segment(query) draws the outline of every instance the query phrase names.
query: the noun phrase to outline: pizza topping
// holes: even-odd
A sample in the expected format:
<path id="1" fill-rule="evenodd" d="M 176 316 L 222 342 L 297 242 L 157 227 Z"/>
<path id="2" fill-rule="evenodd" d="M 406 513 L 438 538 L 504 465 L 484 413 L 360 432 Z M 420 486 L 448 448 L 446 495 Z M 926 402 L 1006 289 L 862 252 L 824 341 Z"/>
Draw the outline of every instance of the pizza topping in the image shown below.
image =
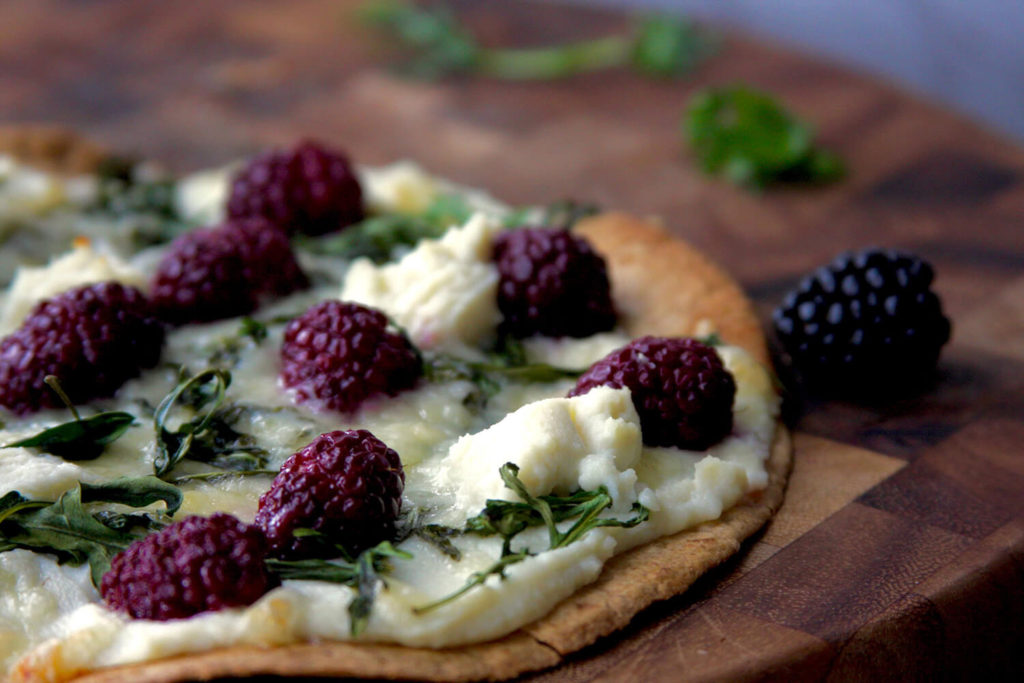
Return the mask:
<path id="1" fill-rule="evenodd" d="M 171 515 L 178 510 L 182 502 L 182 494 L 177 488 L 153 477 L 121 478 L 105 483 L 92 485 L 80 483 L 61 494 L 56 502 L 29 499 L 14 490 L 0 498 L 0 547 L 5 551 L 18 548 L 56 555 L 61 562 L 77 566 L 88 563 L 93 583 L 99 587 L 101 578 L 110 567 L 112 555 L 125 549 L 146 533 L 160 529 L 166 524 L 166 516 L 156 512 L 124 513 L 113 510 L 108 504 L 124 505 L 135 508 L 144 508 L 160 501 L 165 502 L 167 515 Z"/>
<path id="2" fill-rule="evenodd" d="M 233 424 L 238 417 L 231 417 L 232 409 L 224 406 L 226 392 L 231 380 L 231 374 L 222 369 L 207 369 L 189 378 L 184 379 L 162 399 L 152 415 L 157 452 L 153 462 L 154 474 L 167 479 L 184 459 L 205 463 L 221 470 L 229 470 L 235 474 L 265 474 L 267 452 L 256 444 L 253 438 L 234 429 Z M 171 416 L 179 404 L 188 410 L 191 419 L 183 420 L 174 430 L 170 428 Z M 214 473 L 194 473 L 173 478 L 175 483 L 214 476 Z"/>
<path id="3" fill-rule="evenodd" d="M 846 252 L 802 280 L 797 289 L 789 293 L 774 314 L 775 327 L 781 341 L 806 379 L 827 391 L 856 393 L 868 388 L 920 385 L 933 371 L 942 347 L 950 339 L 951 325 L 943 313 L 940 300 L 930 288 L 934 273 L 929 263 L 912 254 L 889 250 L 869 249 L 854 254 Z"/>
<path id="4" fill-rule="evenodd" d="M 389 213 L 370 216 L 339 233 L 316 239 L 303 240 L 302 245 L 314 253 L 350 259 L 367 258 L 379 264 L 407 253 L 425 239 L 435 240 L 441 237 L 453 226 L 463 225 L 472 215 L 472 209 L 463 197 L 453 194 L 436 195 L 425 208 L 414 213 Z"/>
<path id="5" fill-rule="evenodd" d="M 251 312 L 265 299 L 283 296 L 308 286 L 308 280 L 298 265 L 286 236 L 265 220 L 250 219 L 229 221 L 215 228 L 196 230 L 181 236 L 171 244 L 160 263 L 152 285 L 153 300 L 165 320 L 172 323 L 201 322 L 236 316 Z"/>
<path id="6" fill-rule="evenodd" d="M 592 529 L 603 527 L 632 528 L 648 520 L 649 511 L 637 502 L 633 506 L 634 516 L 626 520 L 598 516 L 605 510 L 613 506 L 614 500 L 603 487 L 593 491 L 578 490 L 567 496 L 533 496 L 518 477 L 519 469 L 514 463 L 507 463 L 499 469 L 499 475 L 506 486 L 514 492 L 521 502 L 491 499 L 480 514 L 467 520 L 465 532 L 487 536 L 500 536 L 502 540 L 501 555 L 494 564 L 482 571 L 471 574 L 467 582 L 456 591 L 434 602 L 414 608 L 414 613 L 423 614 L 448 603 L 475 587 L 484 583 L 491 574 L 505 578 L 505 569 L 534 555 L 527 547 L 514 552 L 511 547 L 511 540 L 530 527 L 544 526 L 548 533 L 549 551 L 562 548 L 578 540 Z M 557 525 L 568 520 L 575 520 L 562 531 Z"/>
<path id="7" fill-rule="evenodd" d="M 317 235 L 335 231 L 361 219 L 363 215 L 362 189 L 347 158 L 343 154 L 307 140 L 292 149 L 272 151 L 251 161 L 233 180 L 226 211 L 230 218 L 261 217 L 269 220 L 289 234 L 300 233 Z"/>
<path id="8" fill-rule="evenodd" d="M 273 553 L 287 557 L 336 556 L 344 552 L 350 555 L 390 538 L 400 509 L 405 477 L 399 455 L 365 429 L 324 433 L 286 460 L 268 492 L 261 496 L 255 523 L 265 531 Z"/>
<path id="9" fill-rule="evenodd" d="M 551 398 L 526 404 L 489 428 L 460 438 L 439 463 L 439 480 L 454 492 L 455 504 L 449 514 L 474 514 L 486 506 L 488 500 L 506 498 L 509 484 L 498 475 L 503 463 L 512 462 L 518 469 L 519 479 L 532 495 L 567 494 L 578 489 L 603 489 L 611 494 L 617 511 L 628 510 L 636 498 L 634 469 L 641 457 L 642 446 L 639 419 L 626 390 L 600 388 L 586 395 L 573 398 Z"/>
<path id="10" fill-rule="evenodd" d="M 733 420 L 732 405 L 736 390 L 734 379 L 724 366 L 717 352 L 712 348 L 690 338 L 660 338 L 647 336 L 634 341 L 594 364 L 579 380 L 569 396 L 580 396 L 599 386 L 626 387 L 631 391 L 633 403 L 640 417 L 644 443 L 650 446 L 671 446 L 692 450 L 703 450 L 720 441 L 731 432 Z"/>
<path id="11" fill-rule="evenodd" d="M 500 318 L 496 298 L 498 274 L 491 260 L 493 238 L 500 230 L 499 224 L 479 212 L 461 226 L 451 228 L 438 239 L 426 239 L 397 262 L 378 266 L 367 259 L 356 259 L 347 274 L 340 298 L 379 308 L 407 330 L 413 342 L 422 349 L 461 348 L 480 345 L 493 337 Z"/>
<path id="12" fill-rule="evenodd" d="M 369 620 L 376 594 L 383 583 L 382 576 L 391 572 L 391 560 L 395 558 L 412 559 L 413 555 L 395 548 L 386 540 L 361 552 L 354 561 L 339 559 L 328 560 L 315 558 L 295 560 L 268 559 L 267 563 L 273 573 L 282 580 L 311 580 L 345 585 L 356 589 L 357 594 L 349 604 L 347 609 L 350 621 L 349 635 L 357 636 L 364 630 Z"/>
<path id="13" fill-rule="evenodd" d="M 122 284 L 142 288 L 147 280 L 143 274 L 103 247 L 96 248 L 88 239 L 80 238 L 75 241 L 73 250 L 53 260 L 46 266 L 36 267 L 23 266 L 18 268 L 16 275 L 9 288 L 0 321 L 0 330 L 9 332 L 16 328 L 39 302 L 75 287 L 107 281 L 116 281 Z"/>
<path id="14" fill-rule="evenodd" d="M 613 328 L 616 321 L 605 262 L 584 239 L 561 229 L 527 228 L 499 234 L 494 243 L 494 259 L 500 274 L 498 305 L 503 316 L 502 329 L 516 337 L 526 337 L 534 335 L 584 337 Z"/>
<path id="15" fill-rule="evenodd" d="M 416 351 L 403 334 L 390 331 L 387 318 L 379 311 L 354 303 L 329 300 L 315 305 L 286 326 L 281 352 L 281 378 L 284 385 L 293 390 L 296 401 L 341 412 L 353 412 L 368 399 L 382 394 L 392 396 L 414 385 L 422 372 L 422 364 Z"/>
<path id="16" fill-rule="evenodd" d="M 78 403 L 113 395 L 125 381 L 138 375 L 142 369 L 154 366 L 159 358 L 164 339 L 163 326 L 153 317 L 151 304 L 139 290 L 112 281 L 75 288 L 39 303 L 17 330 L 0 341 L 0 405 L 19 415 L 62 406 L 61 398 L 45 387 L 44 380 L 48 375 L 55 375 L 72 401 Z"/>
<path id="17" fill-rule="evenodd" d="M 0 153 L 0 212 L 6 218 L 14 219 L 23 218 L 32 218 L 54 208 L 66 199 L 65 187 L 61 179 L 53 175 L 20 164 L 11 156 Z"/>
<path id="18" fill-rule="evenodd" d="M 44 430 L 36 434 L 2 446 L 4 448 L 17 447 L 32 448 L 59 456 L 67 460 L 90 460 L 101 456 L 107 445 L 118 439 L 135 421 L 134 415 L 121 411 L 103 412 L 83 419 L 69 402 L 70 407 L 74 414 L 73 420 Z M 57 390 L 60 385 L 51 385 Z M 51 375 L 48 380 L 54 379 Z"/>
<path id="19" fill-rule="evenodd" d="M 252 604 L 278 583 L 267 570 L 265 559 L 267 543 L 260 529 L 241 522 L 231 515 L 219 513 L 209 517 L 189 517 L 133 544 L 113 559 L 110 570 L 103 577 L 100 589 L 104 599 L 111 608 L 141 619 L 164 620 L 181 619 L 203 612 Z"/>

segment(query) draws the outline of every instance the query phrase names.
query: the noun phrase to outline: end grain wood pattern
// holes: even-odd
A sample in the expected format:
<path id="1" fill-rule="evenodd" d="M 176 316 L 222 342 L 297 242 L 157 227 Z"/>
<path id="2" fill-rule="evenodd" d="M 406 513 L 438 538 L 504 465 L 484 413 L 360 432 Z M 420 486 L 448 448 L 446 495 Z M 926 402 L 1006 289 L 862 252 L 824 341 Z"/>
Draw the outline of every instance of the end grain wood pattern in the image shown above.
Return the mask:
<path id="1" fill-rule="evenodd" d="M 485 188 L 513 203 L 539 203 L 569 197 L 663 219 L 669 227 L 725 265 L 750 291 L 765 318 L 801 274 L 846 249 L 876 244 L 910 249 L 931 260 L 955 332 L 932 388 L 920 396 L 858 404 L 795 397 L 796 459 L 787 501 L 778 516 L 743 552 L 685 594 L 645 611 L 629 628 L 529 679 L 535 681 L 686 680 L 918 680 L 1007 678 L 1024 673 L 1024 205 L 1024 151 L 974 125 L 891 88 L 786 50 L 734 37 L 690 78 L 675 82 L 646 81 L 622 71 L 551 83 L 516 84 L 466 78 L 430 84 L 399 80 L 384 68 L 387 52 L 350 14 L 356 3 L 301 0 L 290 2 L 147 3 L 10 0 L 0 6 L 0 121 L 63 124 L 118 149 L 188 170 L 311 136 L 339 145 L 365 164 L 415 157 L 433 172 Z M 700 175 L 678 139 L 679 117 L 690 94 L 700 87 L 738 82 L 766 89 L 817 125 L 822 140 L 848 160 L 850 177 L 833 187 L 748 193 Z M 619 14 L 528 3 L 463 3 L 457 6 L 488 41 L 520 45 L 600 35 L 626 25 Z"/>

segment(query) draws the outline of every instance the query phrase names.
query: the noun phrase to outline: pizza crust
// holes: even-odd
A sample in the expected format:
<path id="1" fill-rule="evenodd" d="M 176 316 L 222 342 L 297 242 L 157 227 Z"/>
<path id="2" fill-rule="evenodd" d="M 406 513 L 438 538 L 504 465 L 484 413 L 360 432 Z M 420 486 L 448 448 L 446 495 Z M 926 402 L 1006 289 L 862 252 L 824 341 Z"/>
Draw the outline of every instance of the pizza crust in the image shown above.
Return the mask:
<path id="1" fill-rule="evenodd" d="M 20 161 L 44 170 L 62 174 L 81 174 L 94 172 L 105 159 L 111 158 L 111 154 L 103 148 L 66 129 L 54 126 L 40 125 L 0 125 L 0 153 L 10 154 Z"/>
<path id="2" fill-rule="evenodd" d="M 79 683 L 161 683 L 263 674 L 286 676 L 324 676 L 441 681 L 500 680 L 559 664 L 562 658 L 627 625 L 644 607 L 685 591 L 694 581 L 738 551 L 743 540 L 758 530 L 780 506 L 793 455 L 789 432 L 780 423 L 767 465 L 768 487 L 749 496 L 717 520 L 644 545 L 608 560 L 598 580 L 577 592 L 543 618 L 496 641 L 440 650 L 384 644 L 327 642 L 270 648 L 236 647 L 86 673 L 73 679 Z M 621 321 L 630 334 L 689 335 L 706 333 L 708 326 L 730 344 L 741 346 L 767 365 L 769 356 L 760 324 L 750 302 L 732 278 L 687 244 L 671 236 L 658 223 L 619 213 L 607 213 L 581 221 L 577 228 L 606 258 Z M 0 129 L 0 151 L 11 151 L 21 159 L 66 172 L 89 172 L 105 157 L 101 149 L 63 131 L 47 128 Z M 12 673 L 12 681 L 36 680 L 31 671 L 50 670 L 59 658 L 51 651 L 39 651 Z"/>

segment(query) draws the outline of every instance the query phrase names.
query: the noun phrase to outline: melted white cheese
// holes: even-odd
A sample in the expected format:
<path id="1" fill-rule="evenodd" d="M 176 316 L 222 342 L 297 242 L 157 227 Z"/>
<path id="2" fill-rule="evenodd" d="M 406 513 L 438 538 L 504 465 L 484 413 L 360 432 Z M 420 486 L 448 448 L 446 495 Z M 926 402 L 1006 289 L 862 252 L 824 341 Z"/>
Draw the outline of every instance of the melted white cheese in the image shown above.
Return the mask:
<path id="1" fill-rule="evenodd" d="M 478 212 L 464 226 L 451 228 L 439 239 L 421 241 L 418 246 L 397 262 L 378 266 L 368 259 L 357 259 L 350 267 L 340 296 L 341 300 L 354 301 L 383 310 L 405 329 L 414 343 L 424 349 L 449 349 L 476 346 L 492 336 L 501 317 L 497 305 L 498 271 L 490 261 L 493 237 L 499 230 L 497 222 Z"/>

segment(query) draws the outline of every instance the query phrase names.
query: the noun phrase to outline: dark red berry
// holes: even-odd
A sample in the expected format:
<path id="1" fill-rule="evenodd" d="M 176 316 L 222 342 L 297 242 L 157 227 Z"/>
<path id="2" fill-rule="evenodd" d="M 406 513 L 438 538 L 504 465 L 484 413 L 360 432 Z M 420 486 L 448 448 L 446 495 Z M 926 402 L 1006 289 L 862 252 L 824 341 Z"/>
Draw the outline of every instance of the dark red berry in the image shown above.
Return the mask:
<path id="1" fill-rule="evenodd" d="M 162 318 L 171 323 L 202 322 L 241 315 L 255 310 L 263 300 L 286 295 L 308 286 L 308 281 L 297 262 L 287 237 L 268 222 L 261 219 L 247 219 L 227 222 L 214 228 L 195 230 L 180 237 L 171 244 L 159 265 L 152 286 L 152 296 Z"/>
<path id="2" fill-rule="evenodd" d="M 151 304 L 138 289 L 111 281 L 79 287 L 38 303 L 18 329 L 0 341 L 0 404 L 16 414 L 24 415 L 41 409 L 63 407 L 60 398 L 43 383 L 47 374 L 56 376 L 70 399 L 77 404 L 112 395 L 128 380 L 139 375 L 142 369 L 154 366 L 159 358 L 164 339 L 164 328 L 154 315 Z"/>
<path id="3" fill-rule="evenodd" d="M 343 154 L 307 140 L 291 150 L 275 150 L 254 159 L 234 178 L 227 207 L 228 217 L 264 217 L 289 234 L 300 233 L 315 235 L 335 231 L 363 218 L 362 189 L 348 160 Z"/>
<path id="4" fill-rule="evenodd" d="M 245 524 L 229 514 L 218 513 L 208 517 L 189 517 L 136 542 L 114 557 L 110 569 L 102 578 L 100 592 L 109 607 L 140 619 L 165 620 L 186 618 L 204 612 L 252 604 L 278 584 L 266 567 L 267 541 L 259 527 Z"/>
<path id="5" fill-rule="evenodd" d="M 943 313 L 940 300 L 931 289 L 933 270 L 928 263 L 911 254 L 887 250 L 869 249 L 855 254 L 846 253 L 803 279 L 797 288 L 789 293 L 774 314 L 775 327 L 780 340 L 807 382 L 831 394 L 858 394 L 866 391 L 876 396 L 880 386 L 900 391 L 920 388 L 933 373 L 942 347 L 950 338 L 951 324 Z"/>
<path id="6" fill-rule="evenodd" d="M 636 340 L 594 364 L 580 378 L 569 396 L 583 395 L 594 387 L 603 385 L 630 389 L 634 405 L 639 415 L 644 443 L 651 446 L 672 446 L 693 450 L 703 450 L 723 439 L 732 429 L 732 406 L 736 388 L 732 375 L 725 369 L 717 352 L 711 347 L 689 338 L 660 338 L 647 336 Z"/>
<path id="7" fill-rule="evenodd" d="M 401 502 L 405 479 L 401 461 L 397 453 L 366 430 L 347 430 L 323 434 L 287 460 L 268 491 L 260 499 L 255 523 L 262 528 L 270 542 L 273 552 L 290 557 L 319 556 L 337 556 L 339 544 L 351 555 L 392 537 Z M 318 532 L 317 536 L 294 537 L 295 529 L 311 529 Z"/>
<path id="8" fill-rule="evenodd" d="M 498 306 L 504 318 L 501 328 L 508 333 L 521 338 L 533 335 L 583 337 L 611 329 L 616 321 L 605 262 L 584 239 L 562 229 L 526 228 L 502 233 L 496 238 L 493 257 L 499 272 Z"/>
<path id="9" fill-rule="evenodd" d="M 416 351 L 403 335 L 388 330 L 388 319 L 380 312 L 355 303 L 329 300 L 315 305 L 302 315 L 289 323 L 285 330 L 281 353 L 282 363 L 281 376 L 284 386 L 294 390 L 297 401 L 341 412 L 355 411 L 367 399 L 382 394 L 392 396 L 414 385 L 422 372 L 422 363 Z"/>

